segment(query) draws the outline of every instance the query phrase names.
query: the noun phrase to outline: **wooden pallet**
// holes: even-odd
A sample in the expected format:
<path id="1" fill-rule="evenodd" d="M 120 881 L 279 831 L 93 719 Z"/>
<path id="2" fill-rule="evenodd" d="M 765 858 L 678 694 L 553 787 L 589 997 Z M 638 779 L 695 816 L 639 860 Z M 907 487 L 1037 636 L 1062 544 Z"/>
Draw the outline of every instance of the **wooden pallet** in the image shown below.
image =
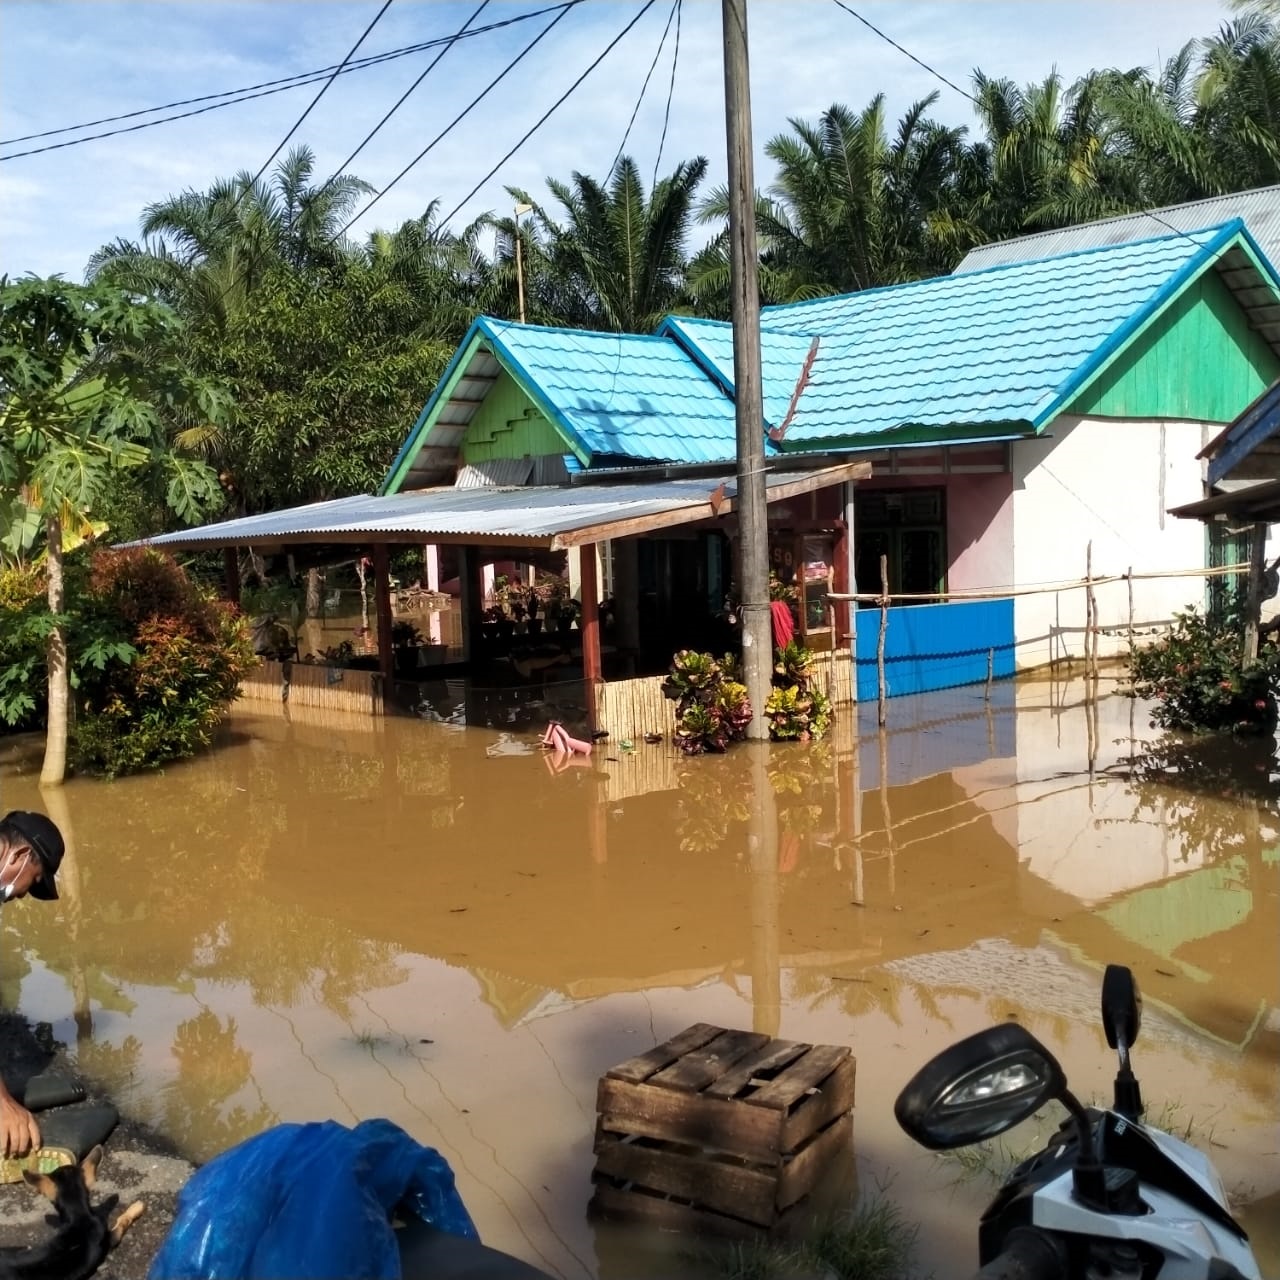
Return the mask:
<path id="1" fill-rule="evenodd" d="M 594 1209 L 600 1212 L 640 1217 L 673 1228 L 739 1234 L 739 1228 L 774 1228 L 786 1212 L 811 1192 L 825 1167 L 851 1144 L 856 1061 L 848 1047 L 806 1044 L 699 1023 L 649 1051 L 610 1069 L 598 1084 Z"/>

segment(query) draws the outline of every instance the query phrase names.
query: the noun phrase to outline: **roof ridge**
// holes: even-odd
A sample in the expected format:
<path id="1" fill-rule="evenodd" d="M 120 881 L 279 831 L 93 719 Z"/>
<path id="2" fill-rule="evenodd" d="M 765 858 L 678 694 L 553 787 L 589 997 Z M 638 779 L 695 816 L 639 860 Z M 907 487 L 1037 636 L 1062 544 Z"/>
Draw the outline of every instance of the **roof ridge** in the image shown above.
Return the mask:
<path id="1" fill-rule="evenodd" d="M 577 336 L 595 339 L 642 339 L 646 341 L 667 341 L 662 335 L 608 330 L 595 330 L 566 326 L 538 325 L 481 314 L 474 321 L 493 337 L 501 338 L 513 331 L 530 331 Z"/>

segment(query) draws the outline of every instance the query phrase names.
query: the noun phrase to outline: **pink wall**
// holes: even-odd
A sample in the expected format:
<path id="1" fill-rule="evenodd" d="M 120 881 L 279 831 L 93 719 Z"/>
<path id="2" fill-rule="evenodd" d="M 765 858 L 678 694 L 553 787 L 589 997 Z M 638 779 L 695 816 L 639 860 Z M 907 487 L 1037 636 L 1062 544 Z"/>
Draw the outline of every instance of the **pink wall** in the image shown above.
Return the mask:
<path id="1" fill-rule="evenodd" d="M 949 561 L 947 586 L 952 590 L 1006 586 L 1014 582 L 1013 535 L 1013 478 L 1011 474 L 952 474 L 945 476 L 883 476 L 857 482 L 859 490 L 944 487 Z"/>

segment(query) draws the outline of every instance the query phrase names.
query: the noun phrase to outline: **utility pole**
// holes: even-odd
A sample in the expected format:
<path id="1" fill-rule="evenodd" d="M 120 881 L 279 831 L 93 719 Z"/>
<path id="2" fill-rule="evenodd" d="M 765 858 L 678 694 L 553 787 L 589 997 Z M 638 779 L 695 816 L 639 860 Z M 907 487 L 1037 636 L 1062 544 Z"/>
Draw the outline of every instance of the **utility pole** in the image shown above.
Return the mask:
<path id="1" fill-rule="evenodd" d="M 769 694 L 772 669 L 772 630 L 768 591 L 768 539 L 765 482 L 757 243 L 756 239 L 746 0 L 722 0 L 728 173 L 730 258 L 737 456 L 737 497 L 735 505 L 738 520 L 740 608 L 743 628 L 743 675 L 754 714 L 746 736 L 759 740 L 769 737 L 763 708 Z"/>

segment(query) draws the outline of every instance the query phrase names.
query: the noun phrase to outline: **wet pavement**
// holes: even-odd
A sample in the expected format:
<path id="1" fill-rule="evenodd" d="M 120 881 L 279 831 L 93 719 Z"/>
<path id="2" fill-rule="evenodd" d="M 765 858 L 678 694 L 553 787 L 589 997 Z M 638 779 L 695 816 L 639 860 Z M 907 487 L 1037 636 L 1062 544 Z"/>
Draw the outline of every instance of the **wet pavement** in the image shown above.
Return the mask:
<path id="1" fill-rule="evenodd" d="M 667 746 L 601 744 L 588 766 L 552 775 L 529 734 L 399 719 L 371 723 L 313 713 L 236 714 L 217 751 L 154 776 L 37 791 L 38 762 L 15 747 L 0 751 L 0 803 L 47 809 L 70 836 L 60 905 L 21 903 L 0 917 L 4 998 L 69 1044 L 81 1068 L 112 1088 L 119 1104 L 201 1160 L 278 1121 L 387 1116 L 446 1155 L 485 1240 L 565 1277 L 701 1274 L 658 1242 L 587 1220 L 597 1080 L 609 1067 L 698 1020 L 853 1048 L 858 1060 L 853 1162 L 833 1182 L 891 1196 L 921 1225 L 920 1268 L 951 1276 L 976 1258 L 976 1216 L 991 1182 L 913 1147 L 892 1121 L 892 1098 L 925 1058 L 992 1021 L 1016 1016 L 1059 1055 L 1079 1096 L 1106 1099 L 1114 1067 L 1096 1019 L 1102 967 L 1129 963 L 1147 999 L 1136 1064 L 1151 1111 L 1207 1147 L 1255 1233 L 1264 1272 L 1280 1271 L 1276 1205 L 1280 1183 L 1280 802 L 1271 755 L 1160 746 L 1135 703 L 1117 695 L 1086 703 L 1082 683 L 1023 682 L 891 702 L 889 733 L 878 734 L 870 706 L 823 745 L 736 749 L 726 757 L 683 761 Z"/>

